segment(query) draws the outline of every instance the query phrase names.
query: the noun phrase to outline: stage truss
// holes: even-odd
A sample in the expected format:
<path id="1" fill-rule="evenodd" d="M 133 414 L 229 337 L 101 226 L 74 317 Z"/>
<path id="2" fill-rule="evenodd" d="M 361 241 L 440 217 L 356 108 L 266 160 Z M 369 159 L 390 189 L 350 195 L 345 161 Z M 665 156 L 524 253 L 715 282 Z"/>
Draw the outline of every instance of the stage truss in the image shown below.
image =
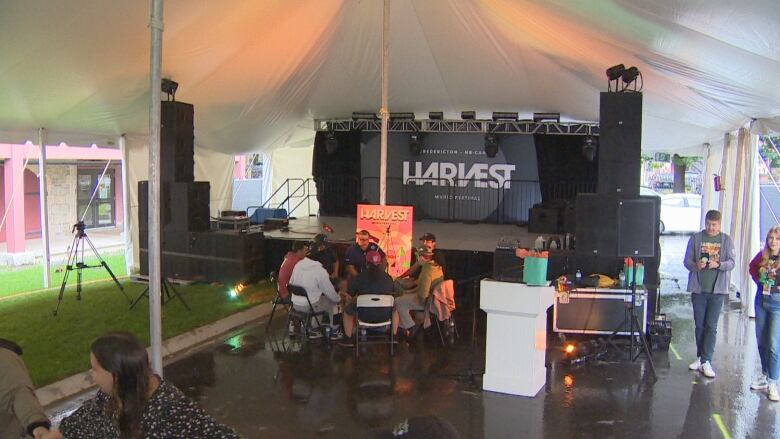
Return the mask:
<path id="1" fill-rule="evenodd" d="M 469 133 L 524 134 L 573 135 L 592 136 L 598 136 L 600 131 L 598 123 L 588 122 L 536 122 L 532 120 L 508 121 L 476 120 L 394 120 L 390 119 L 388 128 L 388 132 L 402 132 L 413 133 L 417 132 L 430 133 Z M 315 124 L 315 131 L 347 131 L 356 130 L 372 132 L 381 132 L 381 121 L 377 119 L 316 119 Z"/>

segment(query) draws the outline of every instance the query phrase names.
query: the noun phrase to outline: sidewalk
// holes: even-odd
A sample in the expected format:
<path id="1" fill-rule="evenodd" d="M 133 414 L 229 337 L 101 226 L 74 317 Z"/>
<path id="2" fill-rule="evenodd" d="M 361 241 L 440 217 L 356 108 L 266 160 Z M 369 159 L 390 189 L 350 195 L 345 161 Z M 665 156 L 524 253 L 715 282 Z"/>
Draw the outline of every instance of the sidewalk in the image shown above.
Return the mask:
<path id="1" fill-rule="evenodd" d="M 43 251 L 42 238 L 26 239 L 26 251 L 22 253 L 7 253 L 7 247 L 5 242 L 0 242 L 0 267 L 11 266 L 33 265 L 41 262 Z M 124 246 L 123 229 L 116 227 L 86 230 L 87 236 L 102 256 L 105 253 L 124 252 Z M 73 242 L 74 234 L 59 234 L 50 236 L 50 257 L 53 262 L 64 258 Z M 92 254 L 87 244 L 85 254 Z"/>

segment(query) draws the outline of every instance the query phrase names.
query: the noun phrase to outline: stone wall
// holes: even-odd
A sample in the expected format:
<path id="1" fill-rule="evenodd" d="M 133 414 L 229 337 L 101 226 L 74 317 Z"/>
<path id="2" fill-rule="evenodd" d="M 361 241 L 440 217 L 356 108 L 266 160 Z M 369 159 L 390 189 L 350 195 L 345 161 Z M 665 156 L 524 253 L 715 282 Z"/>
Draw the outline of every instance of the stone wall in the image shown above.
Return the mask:
<path id="1" fill-rule="evenodd" d="M 67 235 L 71 233 L 72 226 L 78 221 L 77 214 L 76 182 L 77 168 L 75 164 L 73 165 L 51 165 L 47 166 L 47 184 L 49 215 L 49 227 L 52 235 Z"/>

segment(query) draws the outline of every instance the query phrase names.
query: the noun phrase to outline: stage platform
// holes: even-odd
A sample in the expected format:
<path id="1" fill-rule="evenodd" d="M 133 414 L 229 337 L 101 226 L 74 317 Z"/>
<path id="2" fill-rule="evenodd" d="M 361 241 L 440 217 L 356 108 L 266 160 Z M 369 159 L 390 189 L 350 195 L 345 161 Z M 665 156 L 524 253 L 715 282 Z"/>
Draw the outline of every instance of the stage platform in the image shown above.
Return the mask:
<path id="1" fill-rule="evenodd" d="M 511 224 L 507 225 L 474 223 L 426 221 L 414 221 L 413 227 L 415 239 L 414 245 L 420 244 L 416 238 L 427 232 L 436 235 L 438 248 L 445 250 L 493 252 L 498 241 L 503 237 L 508 237 L 514 240 L 520 240 L 523 246 L 532 246 L 537 234 L 529 235 L 527 228 Z M 289 223 L 289 231 L 274 230 L 264 231 L 266 238 L 285 240 L 309 240 L 319 233 L 326 233 L 329 237 L 330 241 L 336 243 L 351 243 L 355 241 L 356 219 L 347 217 L 321 216 L 307 216 L 309 217 L 290 218 Z M 326 224 L 333 229 L 332 233 L 325 232 L 324 228 Z"/>

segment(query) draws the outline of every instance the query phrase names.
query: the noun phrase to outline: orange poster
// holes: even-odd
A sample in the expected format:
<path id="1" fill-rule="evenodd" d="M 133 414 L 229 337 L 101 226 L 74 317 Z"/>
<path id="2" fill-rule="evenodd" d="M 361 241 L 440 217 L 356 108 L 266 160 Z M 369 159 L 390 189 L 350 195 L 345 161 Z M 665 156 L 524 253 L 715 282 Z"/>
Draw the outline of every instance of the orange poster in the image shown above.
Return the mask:
<path id="1" fill-rule="evenodd" d="M 367 230 L 371 235 L 372 241 L 376 242 L 384 252 L 387 259 L 388 272 L 394 279 L 411 267 L 411 251 L 413 235 L 413 206 L 400 206 L 357 204 L 357 224 L 356 231 Z"/>

